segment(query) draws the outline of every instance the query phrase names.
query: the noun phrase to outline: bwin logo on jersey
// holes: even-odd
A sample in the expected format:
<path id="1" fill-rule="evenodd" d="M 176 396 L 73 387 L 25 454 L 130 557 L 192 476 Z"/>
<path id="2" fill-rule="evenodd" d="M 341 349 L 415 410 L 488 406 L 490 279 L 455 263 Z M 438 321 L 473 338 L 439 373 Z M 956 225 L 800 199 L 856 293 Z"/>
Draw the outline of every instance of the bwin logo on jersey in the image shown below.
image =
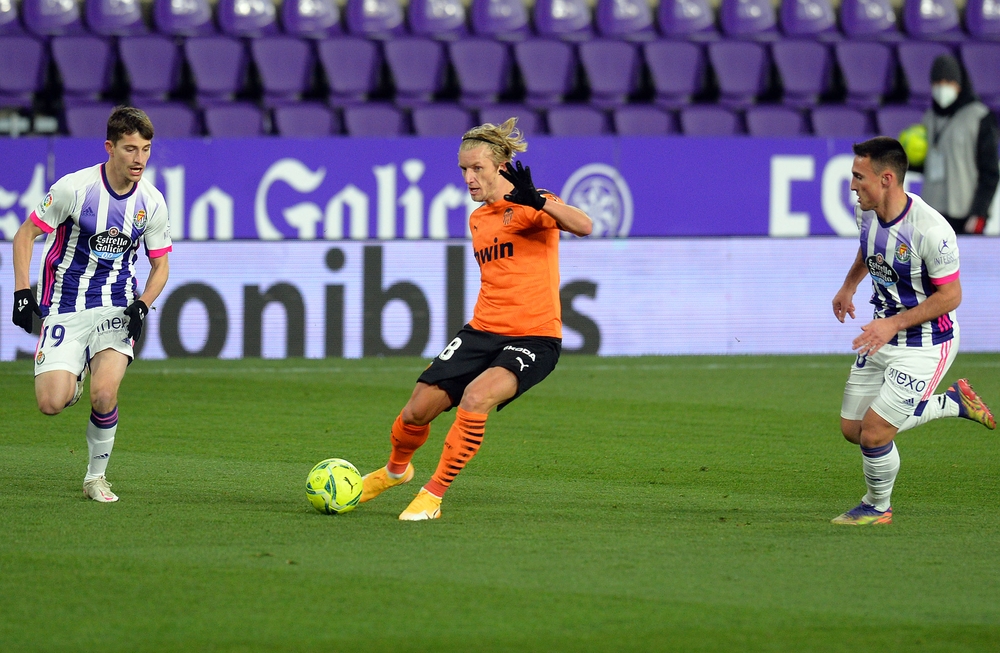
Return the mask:
<path id="1" fill-rule="evenodd" d="M 568 204 L 578 207 L 589 215 L 593 220 L 593 231 L 590 237 L 628 237 L 633 218 L 633 199 L 628 185 L 617 169 L 609 165 L 597 163 L 592 163 L 579 168 L 569 178 L 563 187 L 561 196 Z"/>
<path id="2" fill-rule="evenodd" d="M 113 260 L 120 257 L 131 248 L 133 244 L 132 239 L 125 235 L 117 227 L 113 227 L 106 231 L 96 234 L 89 239 L 89 244 L 92 254 L 99 259 L 106 260 Z"/>

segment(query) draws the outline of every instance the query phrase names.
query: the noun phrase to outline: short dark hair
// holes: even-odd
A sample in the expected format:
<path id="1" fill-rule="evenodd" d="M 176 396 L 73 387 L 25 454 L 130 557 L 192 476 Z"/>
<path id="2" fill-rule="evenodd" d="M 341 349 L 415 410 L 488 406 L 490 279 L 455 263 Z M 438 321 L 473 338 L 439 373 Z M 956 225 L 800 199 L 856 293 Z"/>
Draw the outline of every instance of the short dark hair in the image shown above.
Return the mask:
<path id="1" fill-rule="evenodd" d="M 122 137 L 130 134 L 137 133 L 145 140 L 152 140 L 154 133 L 153 126 L 148 116 L 141 110 L 137 108 L 124 106 L 118 106 L 113 111 L 108 120 L 107 127 L 107 140 L 116 144 Z"/>
<path id="2" fill-rule="evenodd" d="M 902 185 L 908 166 L 908 159 L 905 151 L 899 141 L 890 137 L 880 136 L 853 145 L 853 151 L 856 156 L 869 158 L 876 173 L 881 173 L 884 169 L 889 168 L 894 172 L 900 185 Z"/>

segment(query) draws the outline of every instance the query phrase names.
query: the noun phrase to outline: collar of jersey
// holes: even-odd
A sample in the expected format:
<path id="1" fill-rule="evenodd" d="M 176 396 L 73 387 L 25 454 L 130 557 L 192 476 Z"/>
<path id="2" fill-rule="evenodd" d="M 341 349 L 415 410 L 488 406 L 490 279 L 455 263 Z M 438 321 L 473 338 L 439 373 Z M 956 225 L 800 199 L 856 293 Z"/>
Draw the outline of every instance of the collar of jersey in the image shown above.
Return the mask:
<path id="1" fill-rule="evenodd" d="M 884 223 L 883 226 L 887 228 L 892 226 L 896 224 L 904 218 L 910 209 L 912 205 L 912 198 L 907 195 L 907 202 L 902 212 L 895 219 L 888 223 Z"/>
<path id="2" fill-rule="evenodd" d="M 106 176 L 105 164 L 101 164 L 100 168 L 102 181 L 106 189 L 114 199 L 119 200 L 127 198 L 136 191 L 138 184 L 134 182 L 131 189 L 127 193 L 120 195 L 113 190 Z"/>

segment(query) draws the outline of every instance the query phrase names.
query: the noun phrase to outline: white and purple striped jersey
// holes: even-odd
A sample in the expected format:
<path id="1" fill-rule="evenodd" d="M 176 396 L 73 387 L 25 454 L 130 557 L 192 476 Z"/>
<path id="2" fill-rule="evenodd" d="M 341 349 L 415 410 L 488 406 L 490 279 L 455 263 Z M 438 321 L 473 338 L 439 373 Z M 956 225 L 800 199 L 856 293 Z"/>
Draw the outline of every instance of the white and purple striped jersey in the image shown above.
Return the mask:
<path id="1" fill-rule="evenodd" d="M 908 200 L 903 213 L 890 223 L 881 223 L 873 211 L 861 211 L 860 206 L 854 207 L 860 234 L 861 253 L 872 279 L 873 292 L 871 300 L 876 318 L 891 317 L 916 306 L 936 291 L 935 287 L 957 280 L 959 276 L 959 251 L 955 233 L 945 219 L 918 196 L 908 193 Z M 936 345 L 952 339 L 956 325 L 956 319 L 953 311 L 935 319 L 899 332 L 888 344 L 909 347 L 920 347 Z"/>
<path id="2" fill-rule="evenodd" d="M 38 300 L 43 315 L 70 313 L 102 306 L 127 306 L 139 295 L 134 267 L 140 242 L 145 245 L 148 258 L 158 258 L 172 250 L 167 210 L 163 196 L 152 184 L 141 178 L 127 194 L 119 195 L 112 190 L 106 178 L 104 163 L 66 175 L 57 181 L 29 218 L 47 234 L 40 268 Z"/>

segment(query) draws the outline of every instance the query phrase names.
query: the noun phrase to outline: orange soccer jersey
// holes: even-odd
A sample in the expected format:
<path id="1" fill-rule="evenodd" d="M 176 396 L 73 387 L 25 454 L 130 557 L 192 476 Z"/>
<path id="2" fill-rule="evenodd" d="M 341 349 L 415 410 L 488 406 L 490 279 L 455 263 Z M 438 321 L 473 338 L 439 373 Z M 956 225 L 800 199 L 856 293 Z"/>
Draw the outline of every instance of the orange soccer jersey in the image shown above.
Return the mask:
<path id="1" fill-rule="evenodd" d="M 480 267 L 481 286 L 470 327 L 499 335 L 562 337 L 561 306 L 559 296 L 560 283 L 558 253 L 560 230 L 556 221 L 543 211 L 501 200 L 492 204 L 484 204 L 470 215 L 470 225 L 474 255 Z M 557 196 L 545 193 L 547 200 L 561 202 Z"/>

